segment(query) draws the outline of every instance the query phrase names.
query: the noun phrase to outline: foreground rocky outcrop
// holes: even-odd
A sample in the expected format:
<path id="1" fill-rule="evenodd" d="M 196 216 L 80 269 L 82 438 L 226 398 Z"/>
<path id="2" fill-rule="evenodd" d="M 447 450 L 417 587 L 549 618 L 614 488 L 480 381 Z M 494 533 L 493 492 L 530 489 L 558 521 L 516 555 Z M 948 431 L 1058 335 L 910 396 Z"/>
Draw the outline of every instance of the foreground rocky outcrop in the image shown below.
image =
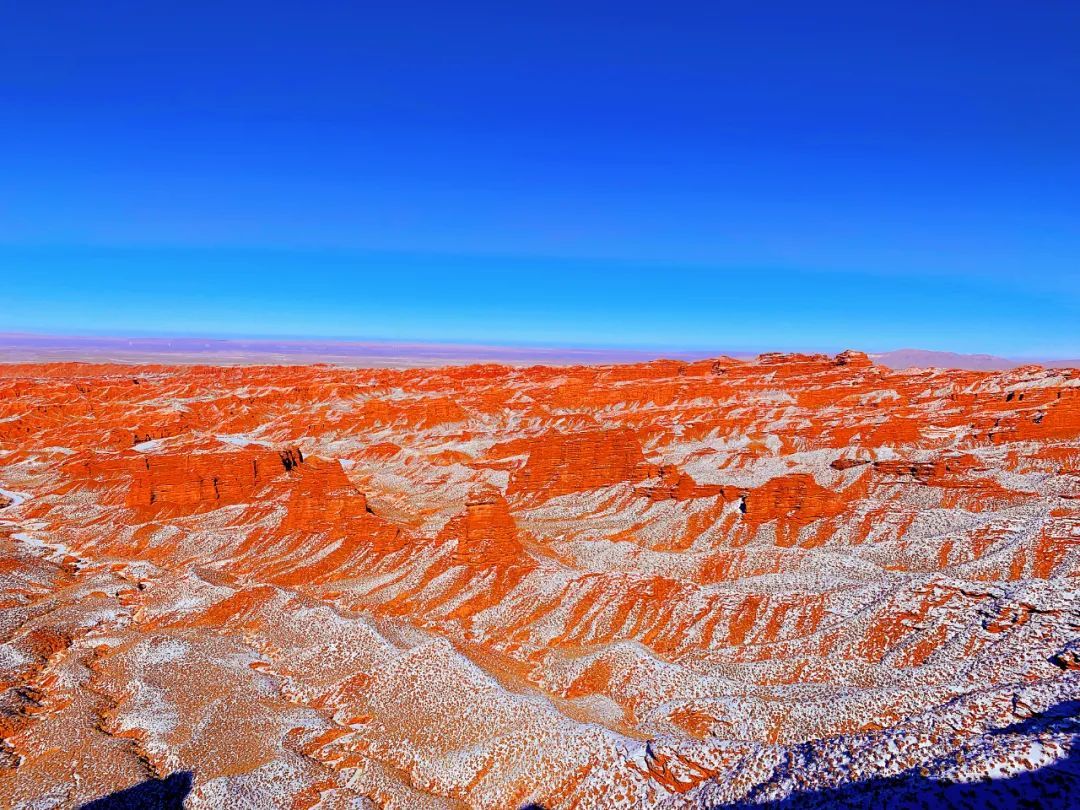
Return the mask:
<path id="1" fill-rule="evenodd" d="M 1029 367 L 1002 372 L 893 371 L 850 353 L 625 366 L 517 369 L 495 366 L 399 371 L 320 367 L 0 366 L 0 807 L 73 808 L 116 792 L 151 793 L 182 779 L 186 807 L 588 808 L 796 806 L 928 801 L 1006 806 L 1018 796 L 1059 808 L 1079 791 L 1080 601 L 1080 371 Z"/>

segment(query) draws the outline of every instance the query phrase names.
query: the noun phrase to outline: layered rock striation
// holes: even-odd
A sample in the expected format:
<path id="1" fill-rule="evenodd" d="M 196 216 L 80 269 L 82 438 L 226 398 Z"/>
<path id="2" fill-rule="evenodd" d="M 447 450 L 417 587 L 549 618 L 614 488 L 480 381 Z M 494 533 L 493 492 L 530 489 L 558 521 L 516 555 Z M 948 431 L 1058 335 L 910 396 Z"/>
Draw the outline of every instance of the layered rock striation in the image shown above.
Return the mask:
<path id="1" fill-rule="evenodd" d="M 997 807 L 1025 800 L 1063 808 L 1078 788 L 1080 668 L 1080 370 L 1027 367 L 1001 372 L 886 369 L 854 351 L 837 355 L 767 355 L 757 359 L 566 368 L 479 366 L 399 371 L 298 367 L 231 368 L 57 364 L 0 366 L 0 807 L 73 808 L 115 792 L 191 774 L 186 807 L 379 808 L 716 808 L 803 801 L 808 806 L 922 798 L 973 802 L 991 785 Z"/>

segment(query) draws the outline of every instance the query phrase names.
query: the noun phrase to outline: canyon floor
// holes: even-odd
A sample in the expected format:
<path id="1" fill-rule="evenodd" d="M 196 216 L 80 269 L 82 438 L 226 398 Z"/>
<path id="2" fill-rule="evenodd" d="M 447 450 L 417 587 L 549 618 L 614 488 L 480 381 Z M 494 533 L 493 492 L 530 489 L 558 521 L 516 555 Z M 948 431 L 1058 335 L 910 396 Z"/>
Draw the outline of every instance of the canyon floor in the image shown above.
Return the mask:
<path id="1" fill-rule="evenodd" d="M 77 808 L 123 792 L 180 786 L 186 808 L 487 808 L 1072 807 L 1080 789 L 1080 370 L 1025 367 L 999 372 L 885 369 L 857 352 L 603 366 L 509 368 L 490 364 L 437 369 L 33 364 L 0 367 L 0 808 Z"/>

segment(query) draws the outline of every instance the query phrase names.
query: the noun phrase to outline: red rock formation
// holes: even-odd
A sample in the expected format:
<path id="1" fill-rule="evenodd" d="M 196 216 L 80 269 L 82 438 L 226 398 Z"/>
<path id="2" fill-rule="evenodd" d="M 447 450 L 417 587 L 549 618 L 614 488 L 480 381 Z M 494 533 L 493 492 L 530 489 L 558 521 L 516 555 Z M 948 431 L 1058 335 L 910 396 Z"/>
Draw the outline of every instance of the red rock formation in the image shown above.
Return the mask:
<path id="1" fill-rule="evenodd" d="M 348 480 L 339 462 L 310 458 L 296 468 L 295 482 L 290 487 L 285 516 L 280 523 L 281 530 L 288 532 L 295 531 L 318 532 L 340 524 L 351 519 L 362 518 L 369 510 L 366 497 Z"/>
<path id="2" fill-rule="evenodd" d="M 466 502 L 464 512 L 449 521 L 439 535 L 440 541 L 453 540 L 456 545 L 452 556 L 454 561 L 478 568 L 490 566 L 507 565 L 524 562 L 527 558 L 518 537 L 519 533 L 506 501 L 499 492 L 491 490 L 474 493 Z"/>
<path id="3" fill-rule="evenodd" d="M 675 500 L 682 501 L 698 498 L 721 496 L 726 500 L 732 500 L 740 494 L 738 488 L 719 485 L 699 485 L 690 475 L 670 465 L 662 465 L 658 468 L 656 477 L 650 480 L 647 486 L 639 487 L 638 492 L 653 501 Z"/>
<path id="4" fill-rule="evenodd" d="M 188 445 L 160 453 L 128 453 L 109 459 L 83 459 L 67 465 L 71 473 L 91 486 L 106 487 L 117 485 L 125 489 L 124 501 L 128 507 L 156 512 L 167 511 L 176 514 L 188 514 L 250 501 L 257 491 L 275 478 L 288 472 L 301 463 L 302 455 L 295 449 L 275 450 L 255 446 L 229 450 L 209 450 L 202 446 Z"/>
<path id="5" fill-rule="evenodd" d="M 621 428 L 609 430 L 589 430 L 571 434 L 555 433 L 546 434 L 528 443 L 529 456 L 525 464 L 513 474 L 507 490 L 508 494 L 525 493 L 549 498 L 624 483 L 637 483 L 649 477 L 650 469 L 643 455 L 641 447 L 631 429 Z"/>
<path id="6" fill-rule="evenodd" d="M 740 509 L 744 514 L 746 523 L 755 529 L 761 525 L 775 521 L 777 545 L 794 545 L 800 529 L 819 519 L 836 517 L 845 511 L 846 503 L 841 494 L 820 486 L 811 475 L 799 473 L 773 478 L 762 486 L 751 490 L 744 496 Z"/>

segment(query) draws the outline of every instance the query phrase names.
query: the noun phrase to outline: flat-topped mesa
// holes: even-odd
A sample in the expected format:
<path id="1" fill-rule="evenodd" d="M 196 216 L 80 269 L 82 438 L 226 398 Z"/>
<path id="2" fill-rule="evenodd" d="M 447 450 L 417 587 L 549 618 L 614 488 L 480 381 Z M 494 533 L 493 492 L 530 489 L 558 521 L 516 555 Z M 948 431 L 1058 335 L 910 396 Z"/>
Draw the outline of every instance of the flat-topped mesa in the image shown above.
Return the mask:
<path id="1" fill-rule="evenodd" d="M 866 353 L 849 349 L 836 355 L 833 361 L 835 365 L 853 368 L 867 368 L 871 367 L 875 364 Z"/>
<path id="2" fill-rule="evenodd" d="M 664 379 L 686 376 L 690 367 L 688 363 L 678 360 L 660 359 L 655 361 L 639 364 L 617 365 L 607 368 L 598 375 L 599 380 L 606 383 L 624 381 Z"/>
<path id="3" fill-rule="evenodd" d="M 786 379 L 805 374 L 814 374 L 830 370 L 841 369 L 856 371 L 873 368 L 874 364 L 868 355 L 862 352 L 851 350 L 846 350 L 836 355 L 770 352 L 759 355 L 755 361 L 755 365 L 767 367 Z"/>
<path id="4" fill-rule="evenodd" d="M 299 464 L 299 452 L 292 450 L 280 451 L 251 447 L 238 451 L 186 454 L 144 455 L 142 466 L 135 464 L 126 502 L 131 507 L 167 507 L 177 512 L 196 511 L 249 501 L 258 489 Z"/>
<path id="5" fill-rule="evenodd" d="M 662 465 L 657 468 L 657 476 L 648 480 L 646 484 L 636 489 L 637 493 L 656 502 L 668 500 L 683 501 L 720 495 L 726 500 L 732 500 L 740 496 L 739 488 L 715 484 L 699 484 L 687 473 L 672 465 Z"/>
<path id="6" fill-rule="evenodd" d="M 497 490 L 483 489 L 472 493 L 466 503 L 465 510 L 450 520 L 439 534 L 437 541 L 444 542 L 452 540 L 457 543 L 452 556 L 453 561 L 475 567 L 486 567 L 494 565 L 511 565 L 528 559 L 518 538 L 518 530 L 505 499 Z"/>
<path id="7" fill-rule="evenodd" d="M 653 469 L 644 457 L 641 446 L 632 430 L 628 428 L 590 430 L 574 434 L 548 433 L 530 441 L 531 451 L 525 464 L 513 473 L 507 488 L 507 495 L 523 494 L 536 495 L 547 498 L 591 490 L 623 483 L 640 483 L 649 477 Z"/>
<path id="8" fill-rule="evenodd" d="M 803 353 L 771 352 L 766 352 L 757 356 L 755 361 L 757 365 L 768 366 L 789 366 L 793 368 L 802 366 L 821 365 L 831 365 L 834 361 L 829 355 L 818 353 L 813 354 Z"/>
<path id="9" fill-rule="evenodd" d="M 250 502 L 260 489 L 302 463 L 302 456 L 297 449 L 276 450 L 254 445 L 226 450 L 207 450 L 199 444 L 171 449 L 167 452 L 155 453 L 128 452 L 113 458 L 81 458 L 65 466 L 70 476 L 97 488 L 120 488 L 123 492 L 123 504 L 141 512 L 166 513 L 176 515 L 195 514 L 224 506 Z"/>

